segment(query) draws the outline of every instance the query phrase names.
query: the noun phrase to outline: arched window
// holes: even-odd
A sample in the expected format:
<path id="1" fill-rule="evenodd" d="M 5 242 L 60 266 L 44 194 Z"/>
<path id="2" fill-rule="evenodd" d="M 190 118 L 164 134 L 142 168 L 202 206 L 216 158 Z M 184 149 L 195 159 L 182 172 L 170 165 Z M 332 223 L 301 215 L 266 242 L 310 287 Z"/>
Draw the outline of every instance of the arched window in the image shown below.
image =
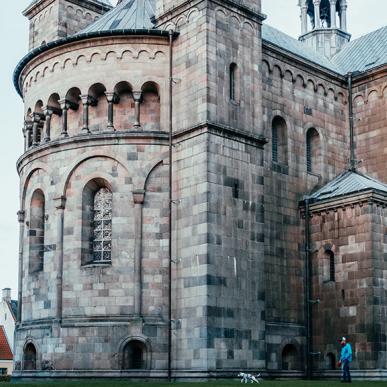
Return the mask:
<path id="1" fill-rule="evenodd" d="M 306 155 L 307 171 L 308 173 L 319 174 L 321 173 L 321 147 L 320 138 L 319 134 L 316 129 L 312 128 L 307 131 L 306 137 Z"/>
<path id="2" fill-rule="evenodd" d="M 83 195 L 82 250 L 82 264 L 99 263 L 110 263 L 112 251 L 112 218 L 113 196 L 111 191 L 106 182 L 102 179 L 94 179 L 86 185 Z"/>
<path id="3" fill-rule="evenodd" d="M 336 368 L 336 358 L 334 354 L 332 353 L 328 353 L 325 360 L 325 368 L 328 370 L 335 370 Z"/>
<path id="4" fill-rule="evenodd" d="M 36 356 L 37 358 L 36 350 L 35 346 L 31 343 L 29 343 L 25 346 L 23 356 L 23 369 L 26 370 L 36 370 Z"/>
<path id="5" fill-rule="evenodd" d="M 40 190 L 36 190 L 32 196 L 30 208 L 30 214 L 29 237 L 29 272 L 32 273 L 38 272 L 43 270 L 44 258 L 44 249 L 45 227 L 45 198 L 43 192 Z"/>
<path id="6" fill-rule="evenodd" d="M 299 370 L 300 368 L 300 364 L 298 356 L 298 352 L 295 346 L 291 344 L 287 344 L 283 349 L 282 354 L 282 369 L 285 370 Z"/>
<path id="7" fill-rule="evenodd" d="M 238 89 L 237 91 L 238 83 L 238 69 L 237 64 L 233 63 L 230 65 L 229 72 L 229 82 L 230 100 L 233 101 L 237 102 L 237 95 Z"/>
<path id="8" fill-rule="evenodd" d="M 273 162 L 277 162 L 283 164 L 287 164 L 288 160 L 288 156 L 287 131 L 287 127 L 286 123 L 284 119 L 278 116 L 273 119 L 272 126 L 272 158 Z"/>
<path id="9" fill-rule="evenodd" d="M 146 360 L 147 356 L 147 351 L 146 347 L 144 343 L 138 340 L 128 341 L 123 350 L 122 369 L 143 369 L 147 368 Z"/>

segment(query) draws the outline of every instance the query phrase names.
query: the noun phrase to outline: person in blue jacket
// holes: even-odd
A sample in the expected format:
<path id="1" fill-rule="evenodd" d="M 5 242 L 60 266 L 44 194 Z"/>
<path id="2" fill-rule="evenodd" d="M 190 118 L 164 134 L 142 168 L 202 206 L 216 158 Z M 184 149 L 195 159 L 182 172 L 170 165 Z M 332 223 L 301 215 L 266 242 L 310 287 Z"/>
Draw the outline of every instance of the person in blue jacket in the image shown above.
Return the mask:
<path id="1" fill-rule="evenodd" d="M 342 382 L 344 382 L 351 383 L 350 368 L 350 364 L 352 361 L 352 350 L 351 346 L 347 341 L 346 337 L 342 337 L 341 342 L 341 353 L 340 358 L 339 365 L 342 369 Z"/>

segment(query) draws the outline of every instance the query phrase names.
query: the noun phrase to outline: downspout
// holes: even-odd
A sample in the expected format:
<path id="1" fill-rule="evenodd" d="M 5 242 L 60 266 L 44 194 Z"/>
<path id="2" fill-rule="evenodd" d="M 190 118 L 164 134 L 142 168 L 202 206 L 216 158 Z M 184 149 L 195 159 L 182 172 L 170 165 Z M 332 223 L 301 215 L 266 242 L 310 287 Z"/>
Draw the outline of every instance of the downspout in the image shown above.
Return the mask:
<path id="1" fill-rule="evenodd" d="M 307 196 L 304 201 L 305 205 L 305 291 L 304 300 L 305 316 L 306 338 L 306 349 L 305 353 L 306 359 L 306 375 L 307 379 L 311 379 L 313 375 L 312 364 L 312 349 L 313 345 L 312 328 L 312 310 L 311 303 L 312 297 L 311 285 L 312 287 L 311 278 L 312 278 L 311 273 L 310 238 L 310 233 L 309 210 L 310 200 Z"/>
<path id="2" fill-rule="evenodd" d="M 353 103 L 353 93 L 352 89 L 353 73 L 349 72 L 347 76 L 348 78 L 348 96 L 349 114 L 349 118 L 350 140 L 350 170 L 352 171 L 356 171 L 356 165 L 357 163 L 355 153 L 354 129 Z"/>
<path id="3" fill-rule="evenodd" d="M 169 249 L 169 268 L 168 266 L 169 276 L 168 313 L 168 380 L 172 381 L 172 165 L 173 135 L 173 106 L 172 102 L 173 94 L 173 37 L 174 33 L 171 29 L 169 32 Z"/>

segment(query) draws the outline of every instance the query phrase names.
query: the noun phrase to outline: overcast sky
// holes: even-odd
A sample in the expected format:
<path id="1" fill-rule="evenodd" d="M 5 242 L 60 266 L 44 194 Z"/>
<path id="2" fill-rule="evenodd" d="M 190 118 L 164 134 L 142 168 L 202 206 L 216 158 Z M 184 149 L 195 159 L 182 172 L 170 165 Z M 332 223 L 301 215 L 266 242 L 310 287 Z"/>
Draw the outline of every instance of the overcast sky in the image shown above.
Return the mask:
<path id="1" fill-rule="evenodd" d="M 18 195 L 19 185 L 15 164 L 23 149 L 23 139 L 22 135 L 23 111 L 22 100 L 16 93 L 12 83 L 12 74 L 17 62 L 27 53 L 28 31 L 28 23 L 21 13 L 29 4 L 32 0 L 19 0 L 10 2 L 2 0 L 3 4 L 0 17 L 0 39 L 1 47 L 0 74 L 0 120 L 2 139 L 0 146 L 1 190 L 0 211 L 2 215 L 0 219 L 0 288 L 9 287 L 13 288 L 13 296 L 16 297 L 17 279 L 18 241 L 18 226 L 16 214 L 19 208 Z M 387 6 L 387 0 L 348 0 L 348 28 L 354 39 L 386 24 Z M 297 38 L 300 30 L 299 11 L 297 6 L 298 0 L 263 0 L 263 11 L 268 17 L 266 22 Z"/>

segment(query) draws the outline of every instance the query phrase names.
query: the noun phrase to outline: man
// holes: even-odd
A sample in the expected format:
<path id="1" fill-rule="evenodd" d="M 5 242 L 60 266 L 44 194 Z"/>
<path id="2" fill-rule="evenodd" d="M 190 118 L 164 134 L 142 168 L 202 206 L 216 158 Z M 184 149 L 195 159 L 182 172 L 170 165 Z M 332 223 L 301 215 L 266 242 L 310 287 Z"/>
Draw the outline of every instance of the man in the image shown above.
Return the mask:
<path id="1" fill-rule="evenodd" d="M 352 361 L 352 350 L 351 346 L 347 341 L 345 337 L 342 337 L 341 342 L 341 353 L 340 357 L 339 366 L 341 366 L 342 370 L 342 382 L 344 382 L 351 383 L 350 368 L 350 364 Z"/>

